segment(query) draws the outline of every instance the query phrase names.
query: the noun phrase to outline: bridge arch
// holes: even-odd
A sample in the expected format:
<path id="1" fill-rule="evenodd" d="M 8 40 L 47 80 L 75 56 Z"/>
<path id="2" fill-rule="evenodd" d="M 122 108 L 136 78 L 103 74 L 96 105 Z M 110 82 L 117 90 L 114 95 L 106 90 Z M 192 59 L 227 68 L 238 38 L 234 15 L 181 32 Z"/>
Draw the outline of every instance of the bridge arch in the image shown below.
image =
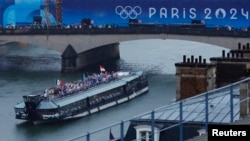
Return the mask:
<path id="1" fill-rule="evenodd" d="M 77 53 L 81 53 L 100 46 L 127 41 L 137 40 L 144 39 L 175 39 L 191 41 L 206 43 L 227 48 L 230 49 L 234 49 L 236 48 L 238 43 L 246 44 L 250 40 L 247 38 L 226 37 L 210 36 L 204 36 L 186 35 L 164 34 L 108 34 L 102 35 L 104 34 L 92 35 L 78 35 L 72 34 L 74 35 L 1 35 L 1 40 L 7 41 L 24 42 L 49 48 L 57 51 L 63 53 L 68 45 L 72 45 Z"/>
<path id="2" fill-rule="evenodd" d="M 186 55 L 189 56 L 195 54 L 200 54 L 203 58 L 207 58 L 207 55 L 211 54 L 215 55 L 221 55 L 221 51 L 219 50 L 226 49 L 218 46 L 218 48 L 210 44 L 206 44 L 198 42 L 184 40 L 168 39 L 164 40 L 160 39 L 142 39 L 140 40 L 134 40 L 124 41 L 119 43 L 119 51 L 123 60 L 124 59 L 128 61 L 127 63 L 132 64 L 142 64 L 142 65 L 138 67 L 141 67 L 146 70 L 151 69 L 148 71 L 160 71 L 162 72 L 167 71 L 167 73 L 173 73 L 175 72 L 174 63 L 176 63 L 176 60 L 182 61 L 182 55 Z M 49 51 L 44 51 L 40 52 L 40 50 L 45 50 L 41 48 L 45 48 L 38 46 L 42 49 L 35 49 L 37 48 L 37 45 L 34 49 L 36 53 L 39 50 L 39 54 L 42 53 L 48 53 L 51 49 L 47 50 Z M 171 59 L 168 60 L 160 59 L 158 58 L 166 58 L 162 56 L 170 56 L 172 57 L 166 57 Z M 59 51 L 56 56 L 60 57 L 60 55 Z M 180 48 L 176 51 L 175 47 L 176 47 Z M 159 62 L 153 62 L 153 60 L 157 60 Z M 172 63 L 167 63 L 167 64 L 164 62 L 171 62 L 172 59 Z M 22 43 L 18 44 L 16 45 L 21 45 Z M 52 51 L 52 53 L 55 52 L 56 51 Z M 141 50 L 145 50 L 146 51 L 141 51 Z M 28 47 L 32 47 L 34 46 L 30 46 Z M 215 51 L 213 52 L 211 53 L 211 51 Z"/>
<path id="3" fill-rule="evenodd" d="M 198 42 L 183 40 L 165 39 L 167 40 L 155 39 L 146 39 L 148 40 L 125 41 L 120 43 L 120 53 L 121 57 L 125 57 L 125 60 L 128 60 L 133 63 L 138 63 L 135 61 L 138 61 L 146 66 L 147 66 L 147 61 L 152 62 L 148 64 L 153 64 L 152 60 L 157 60 L 157 58 L 159 62 L 155 62 L 155 64 L 159 66 L 155 66 L 156 68 L 160 66 L 164 66 L 168 69 L 170 65 L 174 66 L 174 64 L 176 60 L 182 62 L 183 56 L 185 54 L 188 58 L 192 55 L 198 54 L 202 56 L 203 58 L 210 59 L 210 57 L 213 57 L 222 56 L 222 50 L 229 51 L 229 49 L 223 47 L 217 46 L 210 44 Z M 170 56 L 169 58 L 170 60 L 158 59 L 162 57 L 160 56 Z M 164 62 L 172 62 L 170 61 L 173 60 L 172 64 L 167 64 Z M 146 58 L 139 58 L 140 56 L 144 56 Z M 141 54 L 143 52 L 147 54 L 141 55 Z M 141 50 L 146 50 L 141 52 L 140 53 Z M 193 57 L 197 57 L 199 56 L 195 56 Z M 174 72 L 176 71 L 171 71 Z"/>
<path id="4" fill-rule="evenodd" d="M 68 45 L 71 45 L 74 49 L 78 56 L 76 60 L 76 68 L 79 69 L 87 65 L 92 63 L 96 63 L 96 59 L 89 59 L 98 54 L 104 53 L 104 55 L 98 55 L 104 57 L 106 58 L 98 58 L 99 61 L 104 59 L 118 58 L 120 57 L 119 52 L 119 43 L 121 42 L 138 40 L 147 39 L 156 39 L 167 40 L 165 39 L 180 40 L 191 41 L 210 44 L 230 49 L 236 49 L 238 43 L 244 44 L 248 43 L 248 38 L 240 37 L 234 37 L 226 36 L 228 37 L 218 36 L 211 36 L 185 35 L 187 34 L 182 35 L 161 33 L 155 34 L 117 34 L 111 33 L 113 34 L 46 34 L 48 35 L 42 34 L 21 34 L 23 35 L 15 34 L 4 34 L 0 35 L 1 36 L 1 40 L 8 41 L 23 42 L 40 46 L 45 47 L 49 49 L 55 50 L 63 54 L 66 49 Z M 107 53 L 113 52 L 114 53 L 111 55 Z M 106 48 L 105 50 L 102 48 Z"/>

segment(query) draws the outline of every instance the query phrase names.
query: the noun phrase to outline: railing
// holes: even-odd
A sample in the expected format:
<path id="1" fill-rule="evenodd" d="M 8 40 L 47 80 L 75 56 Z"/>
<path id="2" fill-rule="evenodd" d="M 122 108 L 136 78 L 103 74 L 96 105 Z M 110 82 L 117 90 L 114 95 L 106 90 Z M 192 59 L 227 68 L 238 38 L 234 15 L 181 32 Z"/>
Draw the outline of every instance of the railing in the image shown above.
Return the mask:
<path id="1" fill-rule="evenodd" d="M 234 122 L 239 119 L 240 112 L 239 109 L 241 103 L 247 101 L 250 97 L 245 98 L 240 100 L 239 96 L 240 92 L 240 83 L 247 83 L 250 81 L 250 77 L 242 80 L 220 88 L 210 91 L 204 93 L 187 99 L 176 102 L 172 104 L 155 109 L 154 110 L 134 117 L 129 119 L 123 120 L 107 126 L 87 133 L 67 140 L 65 141 L 95 141 L 97 140 L 108 141 L 108 135 L 112 133 L 115 139 L 121 141 L 138 141 L 138 138 L 131 139 L 125 138 L 125 134 L 128 132 L 128 128 L 132 120 L 142 120 L 147 121 L 151 128 L 151 132 L 150 136 L 152 141 L 159 141 L 154 138 L 161 133 L 170 130 L 174 128 L 178 128 L 179 132 L 175 134 L 179 136 L 178 139 L 180 141 L 186 140 L 184 133 L 184 124 L 193 121 L 201 119 L 202 128 L 207 132 L 208 126 L 212 121 L 213 118 L 209 119 L 214 112 L 209 110 L 211 105 L 214 104 L 214 100 L 219 97 L 229 97 L 228 102 L 222 101 L 217 105 L 221 108 L 229 108 L 227 115 L 228 116 L 223 118 L 230 123 Z M 177 120 L 175 124 L 170 125 L 157 131 L 156 132 L 155 127 L 157 120 L 156 115 L 158 118 L 160 113 L 178 109 L 179 115 L 177 116 Z M 205 111 L 205 113 L 194 117 L 191 119 L 184 115 L 184 109 L 193 104 L 198 104 L 202 103 L 206 106 L 200 109 Z M 149 138 L 148 134 L 147 136 L 143 136 L 140 138 Z"/>
<path id="2" fill-rule="evenodd" d="M 12 29 L 0 28 L 0 35 L 82 35 L 109 34 L 114 34 L 118 35 L 127 34 L 166 34 L 187 35 L 208 36 L 212 36 L 233 37 L 250 37 L 250 31 L 234 30 L 219 29 L 211 28 L 198 28 L 180 27 L 176 27 L 172 26 L 174 27 L 123 27 L 101 28 L 70 28 L 68 29 L 62 28 L 56 29 L 58 28 L 52 29 Z"/>

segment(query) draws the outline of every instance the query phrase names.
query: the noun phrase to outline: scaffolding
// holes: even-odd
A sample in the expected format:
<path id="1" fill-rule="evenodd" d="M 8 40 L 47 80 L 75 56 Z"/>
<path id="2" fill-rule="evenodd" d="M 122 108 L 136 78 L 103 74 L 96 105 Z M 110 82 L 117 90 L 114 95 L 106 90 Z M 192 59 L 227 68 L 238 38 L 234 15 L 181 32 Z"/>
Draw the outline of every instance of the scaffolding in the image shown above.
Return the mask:
<path id="1" fill-rule="evenodd" d="M 56 19 L 57 25 L 61 25 L 62 23 L 62 0 L 55 0 L 56 12 Z"/>

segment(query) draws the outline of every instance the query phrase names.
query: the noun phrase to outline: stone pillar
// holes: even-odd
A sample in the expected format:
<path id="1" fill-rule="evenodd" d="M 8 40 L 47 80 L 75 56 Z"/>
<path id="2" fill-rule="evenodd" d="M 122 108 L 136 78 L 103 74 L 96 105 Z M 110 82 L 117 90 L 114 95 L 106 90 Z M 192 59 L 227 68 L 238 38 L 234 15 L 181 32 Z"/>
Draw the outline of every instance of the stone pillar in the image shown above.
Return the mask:
<path id="1" fill-rule="evenodd" d="M 76 70 L 76 64 L 77 54 L 73 47 L 70 45 L 69 44 L 61 56 L 62 58 L 62 66 L 61 71 L 64 72 L 75 72 Z"/>
<path id="2" fill-rule="evenodd" d="M 245 83 L 241 83 L 240 86 L 240 101 L 243 101 L 240 104 L 240 117 L 243 118 L 249 114 L 250 108 L 250 100 L 246 98 L 249 98 L 250 96 L 250 82 L 243 82 Z"/>

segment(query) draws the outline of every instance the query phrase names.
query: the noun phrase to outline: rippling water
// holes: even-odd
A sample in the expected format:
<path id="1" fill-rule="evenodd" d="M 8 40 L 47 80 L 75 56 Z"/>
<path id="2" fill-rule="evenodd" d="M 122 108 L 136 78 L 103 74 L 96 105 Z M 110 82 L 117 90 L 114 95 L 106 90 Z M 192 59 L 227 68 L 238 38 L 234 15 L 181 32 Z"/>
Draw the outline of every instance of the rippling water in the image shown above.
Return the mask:
<path id="1" fill-rule="evenodd" d="M 63 122 L 41 125 L 34 125 L 14 118 L 14 105 L 22 100 L 22 95 L 29 94 L 34 94 L 42 91 L 46 88 L 55 85 L 55 80 L 59 78 L 66 81 L 81 79 L 83 72 L 60 74 L 61 62 L 60 53 L 41 47 L 19 43 L 13 43 L 5 44 L 0 42 L 0 105 L 1 109 L 0 118 L 0 137 L 6 141 L 48 141 L 53 140 L 57 141 L 66 140 L 71 138 L 102 127 L 142 113 L 150 111 L 155 108 L 168 104 L 175 98 L 175 68 L 174 64 L 182 61 L 182 55 L 190 56 L 193 55 L 196 57 L 201 56 L 209 61 L 209 57 L 221 56 L 221 52 L 222 48 L 210 45 L 184 41 L 172 40 L 143 40 L 137 41 L 124 42 L 120 44 L 120 53 L 121 59 L 117 61 L 104 63 L 106 68 L 110 70 L 114 69 L 123 70 L 145 70 L 148 74 L 150 92 L 129 102 L 87 117 Z M 91 72 L 91 68 L 87 68 L 84 72 Z M 102 139 L 108 138 L 108 136 Z"/>
<path id="2" fill-rule="evenodd" d="M 33 46 L 35 45 L 30 45 L 22 43 L 17 43 L 13 42 L 15 43 L 8 43 L 0 46 L 0 70 L 11 70 L 32 71 L 60 71 L 61 65 L 60 63 L 61 59 L 60 53 L 52 50 L 49 50 L 43 47 Z"/>

